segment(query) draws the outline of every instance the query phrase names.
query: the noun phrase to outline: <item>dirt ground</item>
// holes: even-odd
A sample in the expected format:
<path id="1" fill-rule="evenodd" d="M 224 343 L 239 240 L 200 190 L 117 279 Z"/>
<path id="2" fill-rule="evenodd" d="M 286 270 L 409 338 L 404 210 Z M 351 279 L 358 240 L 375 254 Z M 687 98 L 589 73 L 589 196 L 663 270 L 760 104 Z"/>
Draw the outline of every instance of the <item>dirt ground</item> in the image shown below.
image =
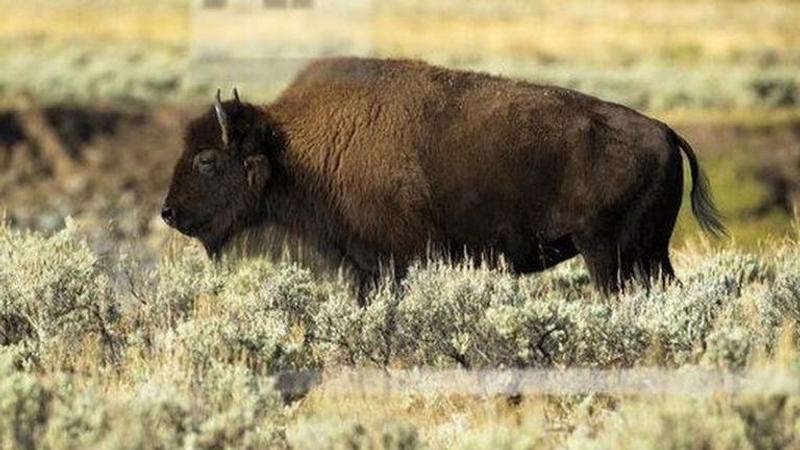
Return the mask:
<path id="1" fill-rule="evenodd" d="M 159 206 L 168 186 L 173 165 L 181 148 L 181 130 L 193 112 L 167 108 L 129 111 L 116 108 L 100 108 L 92 109 L 58 106 L 43 109 L 22 108 L 0 112 L 0 195 L 6 219 L 12 226 L 49 231 L 61 228 L 66 217 L 71 216 L 87 231 L 93 244 L 102 251 L 113 249 L 128 243 L 146 253 L 152 252 L 162 244 L 167 231 L 158 219 Z"/>

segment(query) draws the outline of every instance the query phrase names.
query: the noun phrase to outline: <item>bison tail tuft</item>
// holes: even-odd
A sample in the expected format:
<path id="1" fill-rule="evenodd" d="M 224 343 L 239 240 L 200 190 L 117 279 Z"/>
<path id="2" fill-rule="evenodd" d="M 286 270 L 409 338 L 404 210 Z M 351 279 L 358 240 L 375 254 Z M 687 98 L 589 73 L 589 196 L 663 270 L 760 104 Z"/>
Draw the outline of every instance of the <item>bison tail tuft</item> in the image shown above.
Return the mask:
<path id="1" fill-rule="evenodd" d="M 691 204 L 693 213 L 701 227 L 705 232 L 716 238 L 720 238 L 728 235 L 727 231 L 722 221 L 722 217 L 714 202 L 708 177 L 700 167 L 695 154 L 692 148 L 688 142 L 674 131 L 670 130 L 671 136 L 675 143 L 675 145 L 685 153 L 689 162 L 692 180 L 691 197 Z"/>

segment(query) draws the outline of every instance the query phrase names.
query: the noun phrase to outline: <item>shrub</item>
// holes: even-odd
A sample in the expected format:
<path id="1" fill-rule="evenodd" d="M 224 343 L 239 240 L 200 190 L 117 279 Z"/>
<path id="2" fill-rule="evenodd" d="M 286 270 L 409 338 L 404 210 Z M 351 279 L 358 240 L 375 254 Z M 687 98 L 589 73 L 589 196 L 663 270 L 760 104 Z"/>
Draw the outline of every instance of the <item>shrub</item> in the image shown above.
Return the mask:
<path id="1" fill-rule="evenodd" d="M 715 407 L 712 403 L 699 400 L 686 399 L 681 401 L 660 400 L 657 406 L 638 401 L 625 406 L 619 411 L 608 416 L 601 431 L 595 436 L 577 436 L 569 442 L 568 449 L 610 449 L 677 448 L 753 448 L 747 437 L 746 425 L 742 419 L 728 409 Z"/>
<path id="2" fill-rule="evenodd" d="M 192 247 L 185 247 L 174 257 L 164 259 L 154 271 L 148 271 L 145 275 L 144 280 L 140 280 L 146 290 L 144 302 L 145 304 L 140 313 L 146 315 L 141 320 L 157 328 L 162 329 L 168 328 L 192 316 L 195 306 L 195 302 L 203 295 L 215 295 L 222 290 L 228 273 L 223 267 L 215 267 L 199 249 Z"/>
<path id="3" fill-rule="evenodd" d="M 7 449 L 25 448 L 79 449 L 84 448 L 197 448 L 202 449 L 225 448 L 279 448 L 284 446 L 284 418 L 280 397 L 271 389 L 271 379 L 255 377 L 242 367 L 219 364 L 208 367 L 200 383 L 196 383 L 177 372 L 154 373 L 147 381 L 131 386 L 121 394 L 110 396 L 92 382 L 84 383 L 70 375 L 59 374 L 46 378 L 14 369 L 7 354 L 3 354 L 0 366 L 0 448 Z"/>
<path id="4" fill-rule="evenodd" d="M 12 357 L 7 353 L 0 353 L 0 449 L 33 449 L 37 448 L 41 436 L 45 429 L 49 412 L 53 398 L 53 393 L 40 383 L 34 376 L 14 370 Z"/>
<path id="5" fill-rule="evenodd" d="M 292 448 L 301 449 L 371 449 L 378 448 L 390 450 L 412 450 L 424 447 L 419 438 L 417 430 L 413 426 L 399 422 L 392 422 L 365 424 L 350 421 L 302 419 L 287 432 L 289 442 Z"/>
<path id="6" fill-rule="evenodd" d="M 773 355 L 792 381 L 797 368 L 797 337 L 789 323 L 798 319 L 797 245 L 789 242 L 772 254 L 754 255 L 731 250 L 689 256 L 682 283 L 632 289 L 606 299 L 593 292 L 584 267 L 575 261 L 544 273 L 523 277 L 479 264 L 436 262 L 414 266 L 401 284 L 389 279 L 371 294 L 369 306 L 361 309 L 345 285 L 315 279 L 304 267 L 258 259 L 209 263 L 203 254 L 187 248 L 148 270 L 123 259 L 119 270 L 136 272 L 133 285 L 115 285 L 104 266 L 113 266 L 93 252 L 70 224 L 66 230 L 51 236 L 0 229 L 0 410 L 0 448 L 400 448 L 439 447 L 472 448 L 620 448 L 705 446 L 711 448 L 791 448 L 800 445 L 800 404 L 790 381 L 765 378 L 765 389 L 776 384 L 776 390 L 746 396 L 720 395 L 713 398 L 641 398 L 607 395 L 543 395 L 490 399 L 504 406 L 487 408 L 487 399 L 456 395 L 407 393 L 382 397 L 358 396 L 335 400 L 335 413 L 317 409 L 326 401 L 325 378 L 345 366 L 379 368 L 642 368 L 667 365 L 683 372 L 718 367 L 749 374 Z M 282 392 L 287 372 L 308 370 L 324 385 L 299 402 L 306 391 Z M 542 408 L 541 421 L 523 421 L 532 408 Z M 392 413 L 393 421 L 379 420 L 381 407 Z M 409 422 L 397 419 L 398 410 L 414 418 Z"/>
<path id="7" fill-rule="evenodd" d="M 14 231 L 0 226 L 0 286 L 0 324 L 5 325 L 0 332 L 0 345 L 18 344 L 28 350 L 31 361 L 45 363 L 50 356 L 58 363 L 71 364 L 70 359 L 80 353 L 80 346 L 84 340 L 93 337 L 100 340 L 108 351 L 115 341 L 113 326 L 118 317 L 118 308 L 111 290 L 108 276 L 101 270 L 99 259 L 84 240 L 79 238 L 74 223 L 68 221 L 64 230 L 50 237 L 35 233 Z"/>
<path id="8" fill-rule="evenodd" d="M 771 289 L 772 299 L 781 311 L 800 324 L 800 273 L 787 271 L 779 276 Z"/>
<path id="9" fill-rule="evenodd" d="M 711 332 L 706 340 L 706 347 L 704 355 L 704 359 L 711 364 L 727 368 L 742 369 L 747 366 L 751 354 L 753 338 L 748 330 L 739 326 L 733 326 L 729 328 L 717 329 Z"/>
<path id="10" fill-rule="evenodd" d="M 272 373 L 282 370 L 314 368 L 316 364 L 312 357 L 310 345 L 305 337 L 306 329 L 311 328 L 312 318 L 317 307 L 314 285 L 308 272 L 294 265 L 282 265 L 274 267 L 259 260 L 231 269 L 218 297 L 208 298 L 206 302 L 215 303 L 212 314 L 208 317 L 195 317 L 180 323 L 157 337 L 157 349 L 166 359 L 177 358 L 184 363 L 191 373 L 201 375 L 210 367 L 218 362 L 231 363 L 241 362 L 257 373 Z"/>

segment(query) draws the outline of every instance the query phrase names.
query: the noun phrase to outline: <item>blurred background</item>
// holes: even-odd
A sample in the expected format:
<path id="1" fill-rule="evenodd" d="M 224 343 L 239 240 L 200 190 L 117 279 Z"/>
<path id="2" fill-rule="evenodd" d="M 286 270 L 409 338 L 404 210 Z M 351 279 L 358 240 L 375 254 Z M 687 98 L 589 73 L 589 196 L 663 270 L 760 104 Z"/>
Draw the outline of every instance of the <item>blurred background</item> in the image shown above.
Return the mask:
<path id="1" fill-rule="evenodd" d="M 182 128 L 194 115 L 208 107 L 217 88 L 238 86 L 246 102 L 270 102 L 305 61 L 316 56 L 343 54 L 421 58 L 445 66 L 480 70 L 543 83 L 562 85 L 630 106 L 671 124 L 693 144 L 707 170 L 736 245 L 756 250 L 760 243 L 796 232 L 794 208 L 800 198 L 800 2 L 791 0 L 526 0 L 423 1 L 419 0 L 144 0 L 124 2 L 104 0 L 0 1 L 0 164 L 0 212 L 13 227 L 59 230 L 68 216 L 76 218 L 100 252 L 124 245 L 154 257 L 173 236 L 157 217 L 169 181 L 173 164 L 181 150 Z M 700 237 L 685 201 L 675 243 Z"/>

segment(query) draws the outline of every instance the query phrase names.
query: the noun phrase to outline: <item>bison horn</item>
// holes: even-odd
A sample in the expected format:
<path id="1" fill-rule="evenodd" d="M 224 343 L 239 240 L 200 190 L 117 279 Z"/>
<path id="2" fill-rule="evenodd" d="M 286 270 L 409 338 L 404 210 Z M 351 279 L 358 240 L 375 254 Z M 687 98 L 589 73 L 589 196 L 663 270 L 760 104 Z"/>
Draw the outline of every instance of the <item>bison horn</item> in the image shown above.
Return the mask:
<path id="1" fill-rule="evenodd" d="M 226 148 L 229 144 L 229 124 L 227 115 L 224 110 L 221 99 L 221 93 L 218 88 L 216 100 L 214 106 L 221 131 L 221 135 L 223 144 Z"/>
<path id="2" fill-rule="evenodd" d="M 237 103 L 241 103 L 241 101 L 239 95 L 238 90 L 235 86 L 233 89 L 233 94 L 234 98 Z"/>

